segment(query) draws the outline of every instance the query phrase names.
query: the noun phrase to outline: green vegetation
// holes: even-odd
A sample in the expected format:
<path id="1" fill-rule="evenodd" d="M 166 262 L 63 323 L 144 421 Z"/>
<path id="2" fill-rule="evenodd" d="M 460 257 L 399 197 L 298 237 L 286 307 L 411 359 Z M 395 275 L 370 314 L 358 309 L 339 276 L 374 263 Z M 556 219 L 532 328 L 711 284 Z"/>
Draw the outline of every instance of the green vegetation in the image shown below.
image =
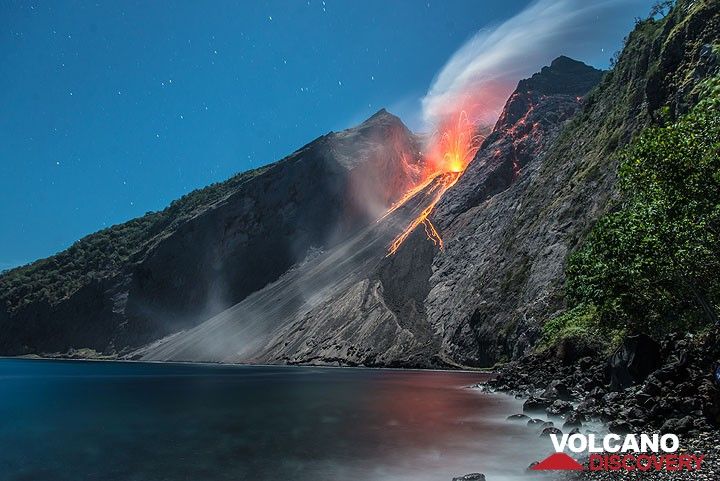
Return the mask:
<path id="1" fill-rule="evenodd" d="M 544 324 L 543 329 L 543 336 L 538 348 L 542 350 L 555 346 L 561 339 L 571 338 L 581 342 L 594 339 L 598 337 L 597 321 L 597 312 L 594 306 L 589 306 L 581 304 L 551 319 Z"/>
<path id="2" fill-rule="evenodd" d="M 45 301 L 51 304 L 69 296 L 95 280 L 104 279 L 116 274 L 143 255 L 154 243 L 170 234 L 182 223 L 188 219 L 208 209 L 237 191 L 245 183 L 271 167 L 267 166 L 239 174 L 226 181 L 193 191 L 174 201 L 162 212 L 150 212 L 139 218 L 100 231 L 80 239 L 69 248 L 52 257 L 4 272 L 0 276 L 0 303 L 10 312 L 36 301 Z"/>
<path id="3" fill-rule="evenodd" d="M 567 289 L 570 302 L 578 306 L 559 318 L 549 321 L 545 331 L 545 342 L 557 338 L 560 333 L 579 331 L 595 324 L 603 330 L 652 333 L 673 329 L 696 330 L 717 321 L 720 302 L 720 148 L 720 77 L 704 83 L 701 94 L 702 100 L 687 114 L 672 122 L 665 120 L 665 125 L 648 128 L 622 153 L 619 171 L 619 184 L 624 201 L 618 209 L 602 218 L 595 226 L 581 249 L 570 258 L 567 269 Z"/>

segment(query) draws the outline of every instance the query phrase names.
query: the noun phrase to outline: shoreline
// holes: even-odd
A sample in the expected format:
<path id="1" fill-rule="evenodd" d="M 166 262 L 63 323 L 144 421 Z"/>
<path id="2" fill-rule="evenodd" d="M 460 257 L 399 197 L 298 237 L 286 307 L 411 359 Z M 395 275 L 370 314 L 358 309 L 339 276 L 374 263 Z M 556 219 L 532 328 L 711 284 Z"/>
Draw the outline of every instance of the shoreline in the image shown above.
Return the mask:
<path id="1" fill-rule="evenodd" d="M 720 329 L 701 336 L 670 334 L 658 342 L 641 335 L 626 338 L 612 355 L 598 353 L 569 361 L 555 352 L 533 353 L 500 368 L 496 377 L 475 387 L 485 392 L 509 395 L 523 401 L 522 415 L 508 412 L 508 422 L 528 421 L 528 429 L 538 428 L 538 423 L 531 421 L 538 413 L 554 422 L 555 434 L 596 433 L 599 425 L 602 434 L 676 434 L 680 440 L 680 452 L 706 455 L 700 471 L 577 471 L 554 479 L 579 480 L 650 479 L 664 480 L 720 480 L 720 380 L 716 376 L 717 361 L 720 349 L 716 341 L 720 336 Z"/>
<path id="2" fill-rule="evenodd" d="M 58 361 L 124 363 L 147 364 L 176 365 L 231 367 L 268 367 L 301 368 L 346 369 L 371 370 L 402 371 L 461 373 L 479 373 L 492 375 L 497 374 L 497 370 L 491 370 L 492 368 L 473 368 L 453 369 L 422 368 L 385 367 L 377 366 L 339 366 L 312 364 L 263 364 L 241 363 L 205 362 L 189 361 L 167 361 L 141 360 L 110 358 L 83 358 L 61 357 L 53 357 L 34 355 L 23 355 L 19 356 L 0 356 L 0 360 Z"/>

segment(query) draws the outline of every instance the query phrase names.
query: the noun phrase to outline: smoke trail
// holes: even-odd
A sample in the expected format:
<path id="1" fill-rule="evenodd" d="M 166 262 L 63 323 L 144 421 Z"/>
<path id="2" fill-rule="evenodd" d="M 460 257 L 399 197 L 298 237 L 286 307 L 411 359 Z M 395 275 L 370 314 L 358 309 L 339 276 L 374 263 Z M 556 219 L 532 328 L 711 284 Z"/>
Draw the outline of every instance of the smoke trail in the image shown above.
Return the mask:
<path id="1" fill-rule="evenodd" d="M 599 51 L 601 41 L 607 42 L 608 31 L 613 32 L 627 22 L 629 10 L 647 7 L 648 0 L 536 0 L 521 12 L 498 26 L 479 31 L 454 54 L 439 73 L 422 101 L 423 118 L 427 125 L 435 125 L 461 108 L 467 111 L 478 125 L 486 125 L 494 123 L 506 100 L 514 89 L 518 80 L 527 77 L 562 54 L 582 60 Z"/>

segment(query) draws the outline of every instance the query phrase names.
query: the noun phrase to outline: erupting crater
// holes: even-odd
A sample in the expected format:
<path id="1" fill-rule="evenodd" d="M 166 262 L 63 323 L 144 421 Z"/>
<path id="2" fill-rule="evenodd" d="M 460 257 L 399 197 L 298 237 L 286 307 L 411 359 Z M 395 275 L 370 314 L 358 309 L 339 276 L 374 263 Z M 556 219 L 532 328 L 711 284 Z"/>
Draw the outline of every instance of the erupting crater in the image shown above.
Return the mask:
<path id="1" fill-rule="evenodd" d="M 422 180 L 409 190 L 385 212 L 381 219 L 386 217 L 404 205 L 422 191 L 431 199 L 426 207 L 395 238 L 389 246 L 387 256 L 393 256 L 408 237 L 418 226 L 422 225 L 426 235 L 439 249 L 444 250 L 444 242 L 439 232 L 430 220 L 430 216 L 445 192 L 451 188 L 458 180 L 465 169 L 477 152 L 484 137 L 478 134 L 476 126 L 470 121 L 466 110 L 460 110 L 456 115 L 448 117 L 445 121 L 440 123 L 435 132 L 430 139 L 424 163 L 425 169 Z"/>

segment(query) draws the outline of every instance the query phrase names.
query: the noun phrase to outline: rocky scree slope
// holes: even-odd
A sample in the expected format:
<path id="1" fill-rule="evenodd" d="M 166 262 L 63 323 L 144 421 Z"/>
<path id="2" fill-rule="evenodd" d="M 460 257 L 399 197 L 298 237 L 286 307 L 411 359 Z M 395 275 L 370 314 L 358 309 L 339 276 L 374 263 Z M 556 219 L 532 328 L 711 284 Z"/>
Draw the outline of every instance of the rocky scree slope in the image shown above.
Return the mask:
<path id="1" fill-rule="evenodd" d="M 398 118 L 382 110 L 358 127 L 320 137 L 283 160 L 184 196 L 166 209 L 90 235 L 59 254 L 0 275 L 0 355 L 68 353 L 80 349 L 83 355 L 92 355 L 92 350 L 104 355 L 115 355 L 194 325 L 277 279 L 312 250 L 334 245 L 372 221 L 402 193 L 415 183 L 422 167 L 418 141 Z"/>

